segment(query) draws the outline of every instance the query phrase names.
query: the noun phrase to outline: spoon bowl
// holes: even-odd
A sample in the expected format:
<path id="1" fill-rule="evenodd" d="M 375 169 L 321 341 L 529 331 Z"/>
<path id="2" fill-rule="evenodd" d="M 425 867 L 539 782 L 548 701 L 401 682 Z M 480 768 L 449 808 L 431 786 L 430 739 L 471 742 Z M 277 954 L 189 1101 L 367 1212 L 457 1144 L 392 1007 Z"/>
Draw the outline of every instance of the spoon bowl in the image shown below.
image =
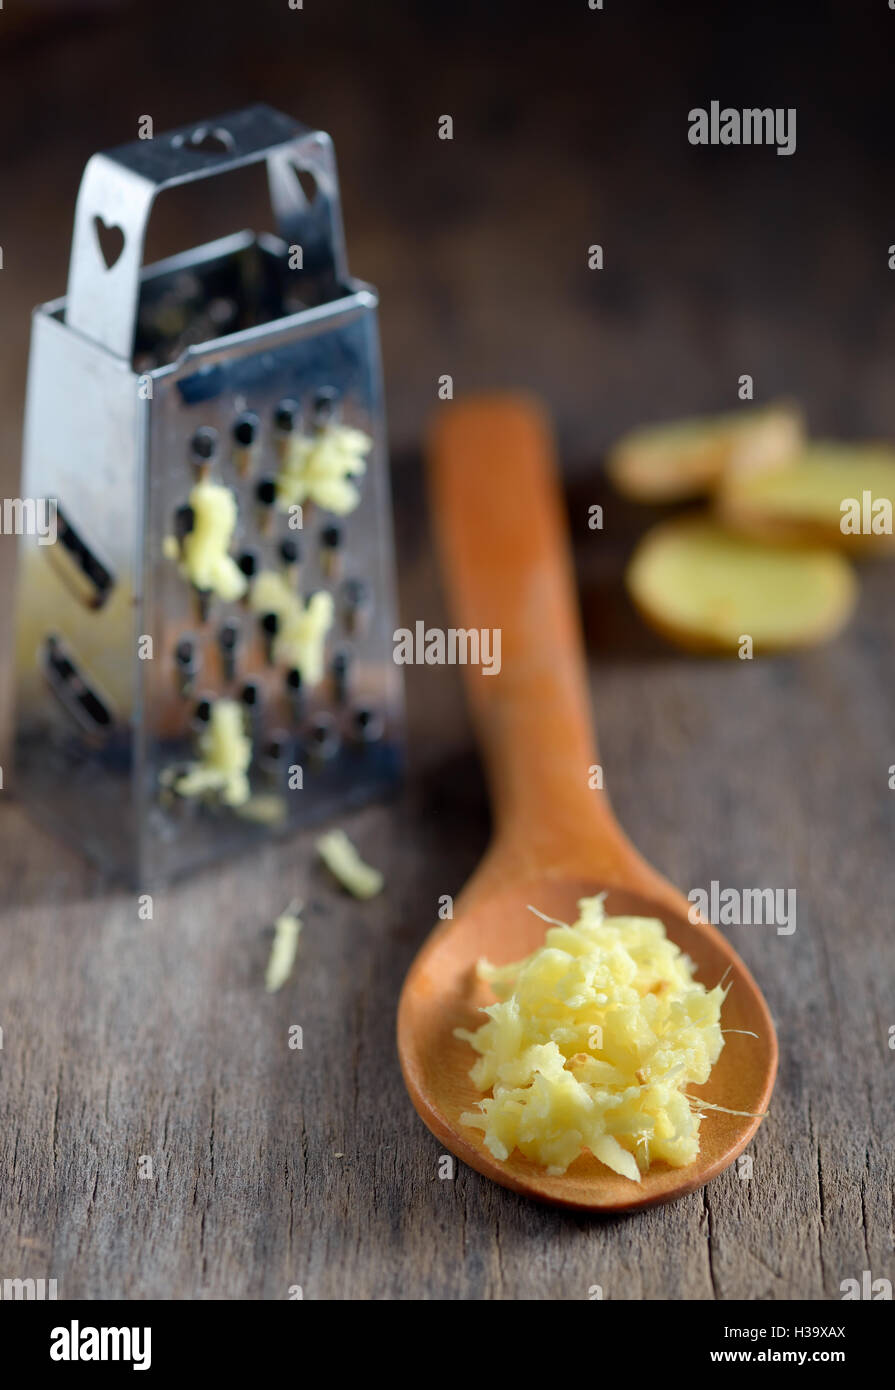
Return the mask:
<path id="1" fill-rule="evenodd" d="M 760 1123 L 754 1116 L 765 1108 L 776 1062 L 773 1029 L 760 993 L 738 959 L 733 966 L 726 943 L 664 902 L 588 879 L 553 879 L 544 877 L 498 889 L 434 932 L 413 965 L 402 996 L 399 1035 L 405 1081 L 417 1111 L 432 1132 L 463 1162 L 504 1186 L 537 1199 L 576 1209 L 630 1210 L 668 1200 L 699 1188 L 729 1165 L 746 1146 Z M 561 1176 L 554 1176 L 516 1151 L 501 1163 L 488 1152 L 481 1132 L 463 1125 L 459 1117 L 483 1097 L 468 1076 L 475 1056 L 468 1043 L 454 1037 L 455 1028 L 474 1029 L 484 1020 L 478 1011 L 494 1000 L 488 984 L 476 978 L 475 963 L 481 957 L 501 966 L 542 946 L 547 925 L 528 909 L 529 905 L 563 922 L 576 920 L 578 899 L 606 891 L 607 914 L 660 917 L 670 937 L 694 962 L 696 978 L 711 988 L 725 975 L 730 988 L 722 1013 L 722 1027 L 731 1031 L 706 1085 L 688 1091 L 713 1104 L 752 1113 L 740 1116 L 707 1109 L 701 1128 L 699 1157 L 684 1169 L 654 1164 L 636 1185 L 585 1153 Z"/>
<path id="2" fill-rule="evenodd" d="M 502 666 L 496 677 L 465 667 L 466 685 L 487 768 L 495 817 L 493 846 L 454 906 L 454 916 L 434 930 L 413 963 L 403 988 L 398 1013 L 398 1048 L 407 1089 L 426 1126 L 463 1162 L 507 1188 L 563 1207 L 604 1211 L 630 1210 L 669 1200 L 699 1188 L 736 1160 L 759 1126 L 773 1087 L 777 1063 L 777 1041 L 766 1003 L 747 968 L 715 926 L 698 919 L 688 900 L 639 855 L 615 821 L 605 792 L 592 781 L 597 759 L 567 541 L 548 425 L 541 411 L 525 398 L 489 396 L 446 408 L 430 445 L 430 474 L 436 530 L 454 613 L 464 629 L 489 627 L 501 632 Z M 504 1162 L 491 1156 L 480 1131 L 461 1124 L 460 1116 L 482 1098 L 469 1077 L 476 1053 L 453 1030 L 472 1030 L 483 1021 L 479 1010 L 495 997 L 474 970 L 480 957 L 500 966 L 522 958 L 543 944 L 547 925 L 530 908 L 563 922 L 576 921 L 578 899 L 605 892 L 607 914 L 657 917 L 694 966 L 696 979 L 711 989 L 723 979 L 729 988 L 720 1019 L 726 1042 L 706 1084 L 687 1091 L 708 1104 L 700 1130 L 700 1154 L 688 1167 L 652 1164 L 639 1183 L 620 1176 L 586 1152 L 558 1177 L 515 1151 Z"/>

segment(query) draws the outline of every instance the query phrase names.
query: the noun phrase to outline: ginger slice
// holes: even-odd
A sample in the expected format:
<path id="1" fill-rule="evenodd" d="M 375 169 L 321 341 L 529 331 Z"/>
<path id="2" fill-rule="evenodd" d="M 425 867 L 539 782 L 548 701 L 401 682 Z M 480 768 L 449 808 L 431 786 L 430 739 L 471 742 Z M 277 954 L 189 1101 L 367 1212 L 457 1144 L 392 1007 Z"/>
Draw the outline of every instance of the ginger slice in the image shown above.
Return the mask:
<path id="1" fill-rule="evenodd" d="M 713 490 L 727 473 L 750 475 L 782 466 L 801 449 L 804 438 L 803 421 L 798 409 L 782 402 L 762 409 L 749 409 L 713 418 L 687 420 L 637 429 L 621 438 L 608 454 L 607 469 L 614 486 L 625 496 L 638 502 L 665 503 L 703 495 Z"/>
<path id="2" fill-rule="evenodd" d="M 720 515 L 727 525 L 762 539 L 799 544 L 830 544 L 869 553 L 893 549 L 892 518 L 895 495 L 895 449 L 884 444 L 872 443 L 852 445 L 824 441 L 808 445 L 788 466 L 772 473 L 725 477 L 715 500 Z"/>
<path id="3" fill-rule="evenodd" d="M 857 582 L 850 564 L 838 551 L 818 549 L 789 549 L 765 544 L 731 532 L 707 517 L 690 515 L 665 522 L 647 532 L 632 557 L 626 575 L 627 591 L 646 622 L 670 641 L 691 651 L 738 652 L 744 637 L 751 638 L 753 649 L 778 650 L 814 645 L 837 635 L 850 616 L 857 600 Z"/>

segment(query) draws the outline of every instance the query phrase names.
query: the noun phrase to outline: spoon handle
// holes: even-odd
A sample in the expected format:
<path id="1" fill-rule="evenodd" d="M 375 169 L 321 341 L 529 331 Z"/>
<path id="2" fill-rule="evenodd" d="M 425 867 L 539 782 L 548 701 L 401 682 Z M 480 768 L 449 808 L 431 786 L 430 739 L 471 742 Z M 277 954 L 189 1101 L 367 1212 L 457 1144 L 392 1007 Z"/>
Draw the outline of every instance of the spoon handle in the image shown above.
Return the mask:
<path id="1" fill-rule="evenodd" d="M 583 858 L 594 868 L 610 847 L 624 844 L 603 791 L 592 786 L 598 761 L 565 512 L 557 472 L 555 448 L 547 415 L 533 399 L 514 395 L 471 397 L 440 409 L 428 440 L 429 482 L 434 525 L 452 618 L 461 628 L 490 632 L 493 675 L 482 665 L 466 664 L 463 674 L 489 780 L 499 846 L 512 846 L 534 871 L 560 869 Z"/>

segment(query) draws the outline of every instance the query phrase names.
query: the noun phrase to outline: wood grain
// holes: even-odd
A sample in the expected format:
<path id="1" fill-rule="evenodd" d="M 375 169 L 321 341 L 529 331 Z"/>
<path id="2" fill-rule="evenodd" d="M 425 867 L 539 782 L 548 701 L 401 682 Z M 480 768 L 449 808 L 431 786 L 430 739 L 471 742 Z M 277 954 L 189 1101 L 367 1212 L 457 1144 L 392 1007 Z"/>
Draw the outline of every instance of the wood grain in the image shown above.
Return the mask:
<path id="1" fill-rule="evenodd" d="M 407 21 L 406 7 L 308 7 L 298 16 L 278 0 L 245 8 L 156 1 L 151 25 L 136 2 L 82 24 L 78 15 L 6 43 L 0 58 L 4 269 L 0 277 L 0 489 L 15 496 L 30 307 L 63 291 L 77 179 L 92 151 L 133 137 L 142 111 L 162 128 L 261 98 L 332 131 L 339 156 L 352 267 L 380 287 L 392 435 L 408 456 L 395 473 L 404 621 L 443 622 L 413 449 L 445 371 L 458 386 L 535 385 L 552 404 L 574 489 L 570 498 L 604 767 L 617 815 L 644 855 L 683 890 L 708 885 L 797 887 L 798 929 L 788 938 L 757 927 L 730 928 L 731 939 L 765 991 L 778 1027 L 781 1065 L 771 1113 L 753 1142 L 751 1182 L 732 1172 L 669 1207 L 606 1220 L 541 1208 L 462 1169 L 440 1181 L 438 1146 L 412 1111 L 394 1052 L 394 1014 L 400 982 L 445 893 L 458 892 L 487 843 L 486 801 L 454 672 L 409 668 L 413 776 L 405 802 L 344 821 L 366 856 L 390 874 L 385 898 L 357 906 L 313 872 L 308 839 L 180 885 L 156 899 L 154 922 L 26 820 L 3 789 L 0 809 L 0 1277 L 58 1277 L 62 1296 L 281 1298 L 298 1282 L 308 1298 L 585 1299 L 594 1283 L 610 1298 L 838 1298 L 840 1281 L 869 1269 L 894 1281 L 893 959 L 895 676 L 892 568 L 865 568 L 858 619 L 835 645 L 795 658 L 725 663 L 673 655 L 636 622 L 619 589 L 625 551 L 650 517 L 603 494 L 595 460 L 614 435 L 649 418 L 734 406 L 738 373 L 752 371 L 761 400 L 783 391 L 805 401 L 812 430 L 891 435 L 891 310 L 889 150 L 870 92 L 886 90 L 888 51 L 853 12 L 832 44 L 814 26 L 793 26 L 786 102 L 811 111 L 804 158 L 688 150 L 682 114 L 719 64 L 743 63 L 743 92 L 787 37 L 776 21 L 755 19 L 732 46 L 714 24 L 682 30 L 676 11 L 630 5 L 596 17 L 584 5 L 522 23 L 518 2 Z M 280 996 L 264 995 L 265 927 L 299 888 L 310 900 L 295 980 Z M 232 229 L 219 203 L 159 209 L 164 253 Z M 0 541 L 0 644 L 8 638 L 11 546 Z M 438 111 L 456 114 L 456 141 L 438 147 L 433 134 Z M 585 269 L 591 241 L 607 249 L 601 277 Z M 604 531 L 587 530 L 588 505 L 604 503 Z M 138 1179 L 138 1155 L 153 1156 L 155 1180 Z M 287 1048 L 291 1023 L 304 1028 L 302 1052 Z"/>
<path id="2" fill-rule="evenodd" d="M 182 884 L 157 897 L 153 923 L 140 923 L 134 897 L 106 889 L 77 857 L 36 831 L 5 795 L 0 802 L 0 1027 L 0 1273 L 58 1279 L 64 1296 L 283 1298 L 299 1283 L 307 1298 L 585 1298 L 596 1283 L 608 1298 L 837 1298 L 842 1278 L 892 1275 L 893 1147 L 890 861 L 895 802 L 886 781 L 895 741 L 888 569 L 867 569 L 859 620 L 837 645 L 793 660 L 719 663 L 672 656 L 644 633 L 640 650 L 599 654 L 592 672 L 603 759 L 619 819 L 652 861 L 681 886 L 796 886 L 798 929 L 788 938 L 761 927 L 729 928 L 731 939 L 763 987 L 777 1024 L 782 1061 L 771 1113 L 752 1143 L 752 1180 L 731 1171 L 667 1208 L 603 1219 L 549 1210 L 499 1188 L 460 1165 L 453 1180 L 439 1179 L 440 1148 L 416 1117 L 401 1080 L 394 1044 L 395 1003 L 406 967 L 435 918 L 438 896 L 459 891 L 487 841 L 484 788 L 467 742 L 454 670 L 409 667 L 416 773 L 402 805 L 368 810 L 344 822 L 367 858 L 387 871 L 389 892 L 366 905 L 344 898 L 311 863 L 309 838 Z M 297 890 L 310 901 L 295 979 L 279 996 L 263 994 L 267 925 Z M 617 594 L 579 514 L 585 609 L 611 630 Z M 405 610 L 438 622 L 429 554 L 409 545 L 403 570 Z M 415 506 L 416 477 L 399 468 L 399 491 Z M 142 1154 L 153 1156 L 154 1181 L 137 1177 Z M 303 1027 L 303 1050 L 288 1049 L 288 1028 Z"/>

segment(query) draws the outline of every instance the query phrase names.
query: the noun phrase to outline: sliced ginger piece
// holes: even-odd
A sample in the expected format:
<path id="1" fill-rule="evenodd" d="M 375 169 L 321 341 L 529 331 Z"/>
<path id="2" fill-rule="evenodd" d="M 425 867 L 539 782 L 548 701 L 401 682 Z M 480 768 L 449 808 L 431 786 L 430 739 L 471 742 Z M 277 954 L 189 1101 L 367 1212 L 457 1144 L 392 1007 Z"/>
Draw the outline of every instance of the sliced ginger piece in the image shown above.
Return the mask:
<path id="1" fill-rule="evenodd" d="M 664 503 L 700 496 L 712 491 L 727 473 L 748 475 L 778 468 L 801 449 L 804 439 L 803 420 L 796 407 L 782 403 L 759 409 L 748 409 L 722 416 L 644 427 L 622 437 L 608 454 L 607 467 L 612 482 L 624 496 L 639 502 Z"/>
<path id="2" fill-rule="evenodd" d="M 836 636 L 851 615 L 857 598 L 857 581 L 849 562 L 835 550 L 791 549 L 768 545 L 731 532 L 704 516 L 685 516 L 660 524 L 647 532 L 632 557 L 625 577 L 629 593 L 645 621 L 669 640 L 689 650 L 736 652 L 747 635 L 755 650 L 780 650 L 813 645 Z"/>
<path id="3" fill-rule="evenodd" d="M 785 468 L 769 473 L 725 477 L 717 497 L 718 512 L 727 525 L 759 538 L 796 544 L 831 544 L 866 553 L 891 550 L 895 544 L 891 533 L 895 482 L 895 449 L 881 443 L 847 444 L 820 442 L 809 445 Z"/>

